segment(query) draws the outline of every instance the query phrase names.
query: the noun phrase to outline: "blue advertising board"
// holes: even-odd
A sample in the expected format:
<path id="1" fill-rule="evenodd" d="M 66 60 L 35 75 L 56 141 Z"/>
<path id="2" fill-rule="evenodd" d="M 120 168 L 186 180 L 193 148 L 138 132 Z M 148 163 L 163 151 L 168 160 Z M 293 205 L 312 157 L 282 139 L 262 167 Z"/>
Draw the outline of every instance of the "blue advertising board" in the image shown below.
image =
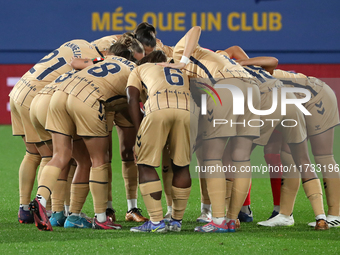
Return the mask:
<path id="1" fill-rule="evenodd" d="M 56 0 L 52 1 L 34 0 L 12 0 L 3 2 L 0 11 L 0 31 L 2 39 L 0 41 L 0 64 L 19 63 L 35 63 L 45 54 L 69 40 L 76 39 L 94 40 L 107 35 L 124 33 L 135 29 L 139 22 L 147 21 L 156 27 L 158 37 L 167 45 L 173 45 L 193 26 L 198 24 L 203 29 L 199 44 L 214 50 L 226 48 L 233 45 L 240 45 L 250 56 L 269 55 L 275 56 L 283 63 L 339 63 L 340 51 L 340 1 L 300 0 L 214 0 L 207 1 L 175 0 L 168 1 L 106 0 Z"/>

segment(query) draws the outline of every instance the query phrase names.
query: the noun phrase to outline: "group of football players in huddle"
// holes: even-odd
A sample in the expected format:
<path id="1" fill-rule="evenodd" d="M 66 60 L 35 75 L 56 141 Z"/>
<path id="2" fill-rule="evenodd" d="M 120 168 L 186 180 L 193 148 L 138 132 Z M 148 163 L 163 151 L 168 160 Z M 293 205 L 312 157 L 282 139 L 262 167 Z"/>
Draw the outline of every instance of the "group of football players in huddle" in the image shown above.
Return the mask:
<path id="1" fill-rule="evenodd" d="M 125 216 L 126 221 L 143 222 L 141 226 L 131 228 L 131 232 L 152 232 L 181 231 L 183 217 L 191 189 L 191 177 L 189 166 L 193 153 L 196 153 L 197 165 L 203 170 L 199 174 L 201 197 L 201 215 L 196 220 L 206 225 L 195 227 L 195 232 L 235 232 L 240 223 L 254 221 L 250 207 L 251 171 L 250 155 L 257 145 L 263 146 L 267 165 L 280 170 L 270 172 L 274 209 L 269 219 L 258 223 L 263 226 L 290 226 L 294 224 L 292 213 L 301 178 L 303 188 L 315 214 L 315 222 L 309 223 L 318 231 L 340 226 L 340 191 L 339 166 L 335 162 L 333 154 L 334 127 L 340 124 L 336 96 L 330 87 L 319 79 L 302 74 L 277 69 L 278 61 L 275 57 L 260 57 L 250 58 L 242 48 L 235 46 L 214 52 L 198 45 L 201 30 L 198 26 L 191 28 L 174 47 L 165 46 L 156 36 L 156 29 L 144 21 L 131 33 L 107 36 L 91 42 L 83 40 L 71 40 L 44 57 L 23 75 L 10 93 L 10 101 L 13 135 L 22 137 L 26 147 L 26 152 L 19 169 L 20 206 L 18 216 L 19 223 L 34 223 L 39 230 L 53 231 L 53 227 L 108 229 L 122 229 L 116 221 L 112 192 L 112 132 L 114 125 L 118 135 L 128 210 Z M 95 216 L 91 219 L 81 211 L 90 190 L 92 195 Z M 161 203 L 162 184 L 156 169 L 162 163 L 163 182 L 168 211 L 164 217 Z M 324 210 L 322 189 L 315 166 L 322 172 L 328 208 L 327 217 Z M 143 216 L 137 205 L 138 186 L 150 219 Z M 39 165 L 37 178 L 38 188 L 35 198 L 31 201 L 31 194 Z M 307 140 L 309 140 L 316 165 L 310 163 Z M 217 169 L 233 169 L 233 171 L 214 171 Z M 244 112 L 235 114 L 236 108 Z"/>

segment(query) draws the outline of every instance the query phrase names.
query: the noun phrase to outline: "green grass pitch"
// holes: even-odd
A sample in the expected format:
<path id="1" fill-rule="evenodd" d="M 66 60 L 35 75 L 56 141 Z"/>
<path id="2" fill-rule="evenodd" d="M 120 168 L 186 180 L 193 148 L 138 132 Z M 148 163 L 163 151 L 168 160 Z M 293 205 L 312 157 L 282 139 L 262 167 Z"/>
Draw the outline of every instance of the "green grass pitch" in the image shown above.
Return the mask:
<path id="1" fill-rule="evenodd" d="M 118 151 L 118 144 L 115 129 L 113 133 L 114 154 L 112 163 L 113 173 L 113 201 L 119 223 L 123 225 L 123 229 L 119 231 L 104 231 L 88 229 L 74 229 L 54 228 L 54 232 L 41 232 L 33 225 L 18 224 L 17 215 L 19 203 L 18 180 L 18 169 L 25 151 L 23 143 L 19 137 L 11 137 L 11 126 L 0 126 L 0 174 L 0 248 L 1 254 L 18 254 L 22 253 L 41 254 L 177 254 L 217 254 L 221 253 L 236 254 L 340 254 L 339 240 L 340 236 L 340 228 L 322 232 L 318 232 L 307 226 L 307 223 L 314 220 L 313 212 L 308 200 L 305 196 L 302 187 L 299 191 L 294 209 L 295 227 L 267 228 L 257 226 L 256 222 L 267 219 L 272 211 L 272 198 L 269 179 L 265 178 L 253 179 L 253 183 L 251 196 L 254 219 L 254 223 L 242 223 L 240 230 L 235 233 L 218 234 L 214 233 L 208 234 L 194 233 L 193 228 L 198 225 L 195 221 L 200 213 L 200 204 L 199 183 L 197 179 L 193 179 L 192 190 L 187 209 L 184 217 L 182 231 L 178 233 L 155 234 L 130 233 L 129 228 L 137 224 L 124 222 L 124 218 L 127 208 L 123 180 L 121 174 L 121 164 Z M 252 156 L 252 164 L 265 164 L 262 148 L 256 148 Z M 340 164 L 340 129 L 336 129 L 334 152 L 335 158 Z M 83 211 L 89 215 L 93 216 L 92 198 L 89 196 L 84 207 Z M 145 216 L 148 216 L 140 194 L 138 204 L 142 209 Z M 164 196 L 162 200 L 165 214 L 166 206 Z M 32 198 L 36 190 L 36 185 L 32 193 Z"/>

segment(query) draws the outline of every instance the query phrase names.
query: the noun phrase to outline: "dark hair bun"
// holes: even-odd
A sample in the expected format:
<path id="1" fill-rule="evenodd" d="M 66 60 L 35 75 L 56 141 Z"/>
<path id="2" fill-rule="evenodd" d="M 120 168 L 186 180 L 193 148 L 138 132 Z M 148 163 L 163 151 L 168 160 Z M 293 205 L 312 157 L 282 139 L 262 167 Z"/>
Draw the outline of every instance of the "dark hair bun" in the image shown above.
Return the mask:
<path id="1" fill-rule="evenodd" d="M 137 27 L 135 31 L 137 33 L 139 31 L 149 32 L 149 33 L 151 32 L 155 34 L 156 36 L 156 32 L 155 27 L 147 22 L 144 22 L 140 23 Z"/>
<path id="2" fill-rule="evenodd" d="M 156 31 L 154 27 L 150 24 L 146 22 L 142 22 L 144 23 L 140 23 L 134 33 L 137 40 L 138 40 L 144 45 L 154 48 L 156 45 Z"/>

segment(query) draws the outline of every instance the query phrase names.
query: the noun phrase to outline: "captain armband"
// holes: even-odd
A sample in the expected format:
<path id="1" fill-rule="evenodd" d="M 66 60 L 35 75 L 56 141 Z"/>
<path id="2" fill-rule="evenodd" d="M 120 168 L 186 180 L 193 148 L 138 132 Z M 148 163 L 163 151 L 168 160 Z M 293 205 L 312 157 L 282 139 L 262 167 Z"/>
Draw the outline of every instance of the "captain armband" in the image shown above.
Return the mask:
<path id="1" fill-rule="evenodd" d="M 95 58 L 91 59 L 93 63 L 94 64 L 95 64 L 104 60 L 104 58 L 100 57 Z"/>

